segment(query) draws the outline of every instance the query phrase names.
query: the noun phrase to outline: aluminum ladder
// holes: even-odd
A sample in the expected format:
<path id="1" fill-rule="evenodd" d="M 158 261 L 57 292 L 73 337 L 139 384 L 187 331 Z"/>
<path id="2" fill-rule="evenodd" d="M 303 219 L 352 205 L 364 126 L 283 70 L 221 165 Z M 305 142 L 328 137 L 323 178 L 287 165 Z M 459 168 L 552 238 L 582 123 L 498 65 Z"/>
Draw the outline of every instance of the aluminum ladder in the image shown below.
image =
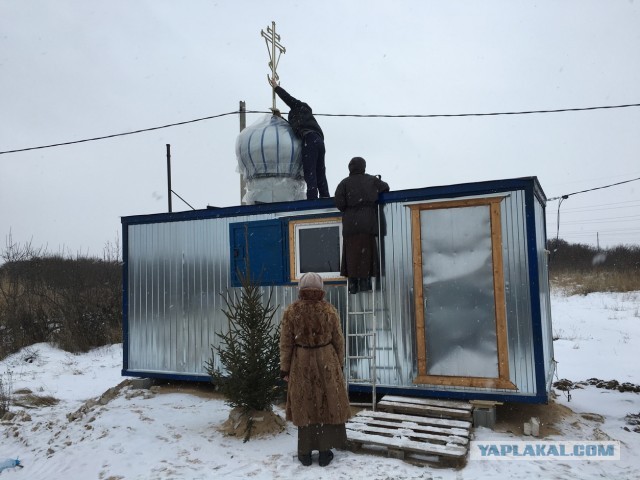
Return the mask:
<path id="1" fill-rule="evenodd" d="M 345 359 L 346 363 L 345 378 L 347 392 L 350 384 L 371 386 L 371 403 L 350 403 L 355 406 L 370 406 L 375 412 L 376 404 L 376 387 L 377 377 L 376 354 L 377 335 L 376 312 L 376 297 L 377 279 L 372 277 L 372 290 L 367 292 L 359 292 L 355 294 L 348 293 L 348 282 L 346 287 L 347 291 L 345 333 Z M 366 364 L 364 369 L 362 363 Z"/>

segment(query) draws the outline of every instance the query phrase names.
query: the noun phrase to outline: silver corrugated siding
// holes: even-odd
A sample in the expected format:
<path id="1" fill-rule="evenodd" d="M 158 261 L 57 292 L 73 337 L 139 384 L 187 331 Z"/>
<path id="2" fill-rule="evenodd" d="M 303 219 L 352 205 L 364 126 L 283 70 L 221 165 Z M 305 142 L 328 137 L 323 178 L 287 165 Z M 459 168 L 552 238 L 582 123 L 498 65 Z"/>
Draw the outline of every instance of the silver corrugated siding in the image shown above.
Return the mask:
<path id="1" fill-rule="evenodd" d="M 225 306 L 222 294 L 229 295 L 233 290 L 230 283 L 230 256 L 229 224 L 248 220 L 255 221 L 277 218 L 275 214 L 246 217 L 234 217 L 132 225 L 128 225 L 128 372 L 138 372 L 189 375 L 206 375 L 204 364 L 211 356 L 211 345 L 220 345 L 217 333 L 228 329 L 228 322 L 221 309 Z M 297 288 L 290 286 L 278 286 L 273 288 L 272 305 L 280 305 L 273 320 L 279 323 L 284 308 L 297 298 Z M 344 288 L 327 286 L 327 298 L 343 315 L 345 298 Z M 270 288 L 264 287 L 265 302 Z"/>
<path id="2" fill-rule="evenodd" d="M 390 203 L 383 206 L 382 213 L 387 234 L 383 236 L 384 247 L 381 308 L 382 312 L 378 335 L 378 365 L 383 367 L 378 373 L 378 384 L 392 386 L 414 386 L 413 381 L 417 374 L 413 292 L 413 276 L 410 213 L 406 203 Z M 525 197 L 523 191 L 512 191 L 501 201 L 501 210 L 505 291 L 509 353 L 509 369 L 511 380 L 518 388 L 518 393 L 506 389 L 504 393 L 528 395 L 535 394 L 535 379 L 529 286 L 525 216 Z M 479 391 L 485 392 L 488 390 L 469 387 L 447 387 L 423 386 L 434 390 Z"/>
<path id="3" fill-rule="evenodd" d="M 263 214 L 249 216 L 192 220 L 180 222 L 128 224 L 128 372 L 192 375 L 205 375 L 204 364 L 211 356 L 210 346 L 219 344 L 216 333 L 227 329 L 228 321 L 222 313 L 224 302 L 220 294 L 230 292 L 229 224 L 242 221 L 257 221 L 281 217 L 287 214 Z M 377 339 L 377 381 L 379 385 L 422 388 L 437 390 L 484 392 L 489 390 L 467 387 L 414 386 L 413 379 L 417 376 L 410 213 L 406 203 L 394 202 L 383 205 L 382 266 L 381 291 L 376 300 L 378 334 Z M 519 391 L 504 390 L 507 394 L 536 395 L 528 264 L 524 191 L 508 192 L 501 203 L 502 232 L 510 378 Z M 273 288 L 272 305 L 280 305 L 273 321 L 279 322 L 284 308 L 297 298 L 297 289 L 293 286 L 278 286 Z M 541 297 L 543 318 L 544 356 L 550 362 L 552 351 L 548 293 Z M 327 298 L 338 310 L 344 322 L 346 309 L 346 290 L 344 286 L 327 286 Z M 540 251 L 544 235 L 542 214 L 536 210 L 537 243 Z M 546 291 L 546 270 L 539 265 L 542 292 Z M 349 367 L 363 372 L 367 367 L 356 362 Z M 310 210 L 304 214 L 327 213 Z"/>
<path id="4" fill-rule="evenodd" d="M 536 233 L 537 249 L 538 271 L 538 279 L 540 287 L 540 294 L 539 298 L 541 317 L 543 356 L 544 360 L 545 372 L 546 390 L 550 391 L 552 381 L 555 368 L 553 346 L 552 318 L 551 314 L 550 295 L 550 290 L 548 270 L 548 264 L 549 254 L 546 248 L 546 226 L 545 209 L 541 202 L 536 201 L 535 210 Z"/>

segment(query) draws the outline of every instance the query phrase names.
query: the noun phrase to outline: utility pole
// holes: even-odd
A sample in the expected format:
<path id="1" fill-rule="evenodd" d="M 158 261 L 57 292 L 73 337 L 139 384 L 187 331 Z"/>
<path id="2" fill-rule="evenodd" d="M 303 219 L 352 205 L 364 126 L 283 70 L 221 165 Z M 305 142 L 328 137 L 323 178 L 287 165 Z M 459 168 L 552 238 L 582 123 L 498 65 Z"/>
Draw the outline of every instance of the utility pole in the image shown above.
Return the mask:
<path id="1" fill-rule="evenodd" d="M 239 114 L 240 124 L 240 133 L 246 128 L 246 103 L 243 101 L 239 101 L 239 108 L 240 116 Z M 240 175 L 240 183 L 241 205 L 245 204 L 244 198 L 246 193 L 246 182 L 242 173 Z"/>
<path id="2" fill-rule="evenodd" d="M 166 144 L 167 171 L 168 186 L 167 190 L 168 196 L 168 212 L 172 214 L 172 198 L 171 175 L 171 161 L 170 144 Z"/>

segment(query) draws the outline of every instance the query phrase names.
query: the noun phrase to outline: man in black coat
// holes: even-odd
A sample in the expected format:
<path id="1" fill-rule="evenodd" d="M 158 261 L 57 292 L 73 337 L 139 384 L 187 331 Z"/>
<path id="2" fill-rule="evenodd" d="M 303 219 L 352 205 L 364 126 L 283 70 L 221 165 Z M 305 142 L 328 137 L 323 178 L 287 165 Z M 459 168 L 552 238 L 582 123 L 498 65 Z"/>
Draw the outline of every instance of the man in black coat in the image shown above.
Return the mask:
<path id="1" fill-rule="evenodd" d="M 371 277 L 378 275 L 378 263 L 376 238 L 378 234 L 377 201 L 380 193 L 389 191 L 389 185 L 378 177 L 365 173 L 366 161 L 360 157 L 354 157 L 349 164 L 349 176 L 340 182 L 335 193 L 335 205 L 343 214 L 342 222 L 343 248 L 341 266 L 341 275 L 348 277 L 349 292 L 354 293 L 371 290 Z"/>
<path id="2" fill-rule="evenodd" d="M 277 81 L 269 77 L 269 81 L 276 93 L 290 109 L 288 116 L 288 121 L 297 137 L 302 140 L 302 160 L 304 177 L 307 187 L 307 199 L 326 198 L 330 197 L 325 167 L 325 148 L 323 132 L 315 118 L 309 105 L 293 97 L 278 85 Z"/>

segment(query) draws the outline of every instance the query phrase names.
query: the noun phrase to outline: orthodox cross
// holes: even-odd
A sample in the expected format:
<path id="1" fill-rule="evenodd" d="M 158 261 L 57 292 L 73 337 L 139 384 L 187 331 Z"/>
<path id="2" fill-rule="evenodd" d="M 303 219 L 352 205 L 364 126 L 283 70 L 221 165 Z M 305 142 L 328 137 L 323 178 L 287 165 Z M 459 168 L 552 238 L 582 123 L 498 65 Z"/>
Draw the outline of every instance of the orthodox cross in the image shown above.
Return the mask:
<path id="1" fill-rule="evenodd" d="M 280 36 L 276 32 L 276 25 L 274 21 L 272 21 L 272 27 L 267 27 L 267 31 L 261 30 L 261 35 L 265 40 L 269 54 L 270 61 L 269 66 L 271 70 L 271 79 L 278 83 L 279 78 L 276 71 L 281 54 L 286 53 L 286 49 L 280 42 Z M 272 87 L 272 110 L 276 111 L 276 100 L 275 87 Z M 277 58 L 276 55 L 276 50 L 277 52 Z"/>

